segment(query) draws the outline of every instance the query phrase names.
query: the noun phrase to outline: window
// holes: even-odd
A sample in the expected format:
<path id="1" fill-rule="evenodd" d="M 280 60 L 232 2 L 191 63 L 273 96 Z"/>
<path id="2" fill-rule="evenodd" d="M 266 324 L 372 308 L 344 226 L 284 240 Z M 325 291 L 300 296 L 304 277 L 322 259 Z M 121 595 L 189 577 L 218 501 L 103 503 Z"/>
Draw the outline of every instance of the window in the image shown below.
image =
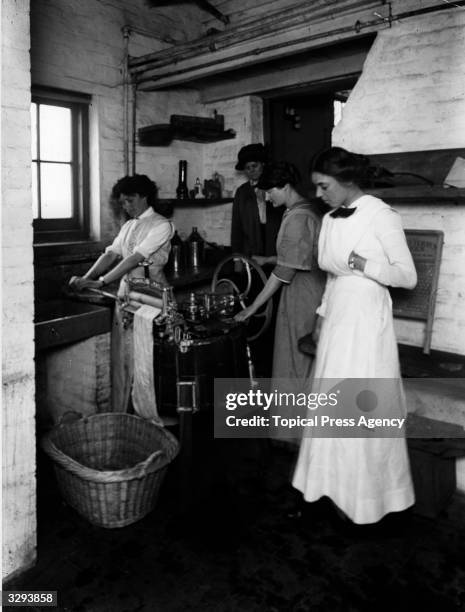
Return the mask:
<path id="1" fill-rule="evenodd" d="M 333 128 L 341 121 L 342 117 L 343 110 L 347 100 L 352 90 L 343 90 L 335 93 L 333 103 L 334 119 Z"/>
<path id="2" fill-rule="evenodd" d="M 90 96 L 59 91 L 32 88 L 31 121 L 32 185 L 35 242 L 53 242 L 86 239 L 88 235 L 89 180 L 88 112 L 90 101 Z"/>

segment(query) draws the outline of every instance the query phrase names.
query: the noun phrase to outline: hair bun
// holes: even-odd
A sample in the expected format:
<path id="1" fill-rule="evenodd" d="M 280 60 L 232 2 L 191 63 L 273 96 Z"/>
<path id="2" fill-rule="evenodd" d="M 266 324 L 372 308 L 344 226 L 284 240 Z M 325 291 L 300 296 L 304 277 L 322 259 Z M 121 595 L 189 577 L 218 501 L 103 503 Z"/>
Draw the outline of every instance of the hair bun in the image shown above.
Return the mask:
<path id="1" fill-rule="evenodd" d="M 294 164 L 286 161 L 279 161 L 267 164 L 258 182 L 258 187 L 267 190 L 273 188 L 273 187 L 282 188 L 287 184 L 294 186 L 300 181 L 300 173 Z"/>
<path id="2" fill-rule="evenodd" d="M 328 175 L 345 182 L 353 182 L 359 185 L 363 184 L 368 174 L 370 165 L 370 161 L 368 157 L 362 154 L 353 153 L 339 147 L 332 147 L 318 155 L 314 161 L 312 171 Z"/>

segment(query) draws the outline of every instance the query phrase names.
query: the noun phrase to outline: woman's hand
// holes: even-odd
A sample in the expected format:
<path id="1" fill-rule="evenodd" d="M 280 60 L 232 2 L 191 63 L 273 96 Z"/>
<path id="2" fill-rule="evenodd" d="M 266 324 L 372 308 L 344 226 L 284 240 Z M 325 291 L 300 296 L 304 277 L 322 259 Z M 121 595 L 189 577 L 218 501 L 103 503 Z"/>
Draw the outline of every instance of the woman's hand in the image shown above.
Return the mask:
<path id="1" fill-rule="evenodd" d="M 71 288 L 75 291 L 81 291 L 82 289 L 82 284 L 85 279 L 83 279 L 83 277 L 76 276 L 72 276 L 68 283 Z"/>
<path id="2" fill-rule="evenodd" d="M 256 255 L 252 255 L 252 258 L 258 265 L 263 266 L 264 264 L 268 263 L 268 257 Z"/>
<path id="3" fill-rule="evenodd" d="M 317 315 L 317 316 L 312 333 L 312 338 L 315 344 L 318 344 L 319 339 L 322 325 L 323 321 L 323 317 L 319 315 Z"/>
<path id="4" fill-rule="evenodd" d="M 76 291 L 80 292 L 87 288 L 100 289 L 102 285 L 102 282 L 98 280 L 93 280 L 83 277 L 73 276 L 69 282 L 70 287 Z"/>
<path id="5" fill-rule="evenodd" d="M 266 256 L 252 255 L 252 259 L 258 264 L 261 266 L 268 264 L 275 264 L 276 262 L 276 256 Z"/>
<path id="6" fill-rule="evenodd" d="M 255 312 L 256 310 L 252 307 L 254 306 L 249 306 L 241 311 L 235 315 L 234 320 L 238 322 L 243 322 L 250 318 Z"/>
<path id="7" fill-rule="evenodd" d="M 358 270 L 362 272 L 364 272 L 365 267 L 367 260 L 367 259 L 359 255 L 354 251 L 352 251 L 349 256 L 348 261 L 349 268 L 353 270 Z"/>

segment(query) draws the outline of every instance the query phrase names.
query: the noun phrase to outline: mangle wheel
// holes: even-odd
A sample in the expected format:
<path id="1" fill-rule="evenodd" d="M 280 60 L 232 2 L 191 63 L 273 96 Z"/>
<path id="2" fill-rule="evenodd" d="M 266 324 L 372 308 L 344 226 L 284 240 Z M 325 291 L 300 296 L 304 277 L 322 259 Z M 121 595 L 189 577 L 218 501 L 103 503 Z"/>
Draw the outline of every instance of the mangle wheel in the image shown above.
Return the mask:
<path id="1" fill-rule="evenodd" d="M 260 286 L 260 290 L 266 285 L 267 278 L 261 267 L 253 260 L 239 253 L 233 253 L 220 261 L 215 269 L 212 280 L 211 287 L 211 292 L 218 292 L 218 287 L 227 288 L 239 297 L 239 301 L 243 309 L 247 307 L 253 300 L 256 296 L 251 294 L 251 290 L 254 283 L 254 275 L 258 281 Z M 272 318 L 273 304 L 272 300 L 268 300 L 268 302 L 257 311 L 251 318 L 255 321 L 259 321 L 258 328 L 254 329 L 247 338 L 249 342 L 255 340 L 261 336 L 269 326 Z M 245 271 L 245 288 L 239 286 L 232 279 L 225 277 L 220 277 L 220 274 L 225 265 L 232 261 L 235 262 L 241 262 Z"/>

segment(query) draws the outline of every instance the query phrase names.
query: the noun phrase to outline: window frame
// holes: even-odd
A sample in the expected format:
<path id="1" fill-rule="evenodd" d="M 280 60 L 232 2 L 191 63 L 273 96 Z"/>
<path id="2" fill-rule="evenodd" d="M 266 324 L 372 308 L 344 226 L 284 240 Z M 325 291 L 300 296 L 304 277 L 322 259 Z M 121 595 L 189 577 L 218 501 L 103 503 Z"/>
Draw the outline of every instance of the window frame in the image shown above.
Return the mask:
<path id="1" fill-rule="evenodd" d="M 37 104 L 37 158 L 31 157 L 31 170 L 33 161 L 37 163 L 38 205 L 40 212 L 40 167 L 41 163 L 53 162 L 53 160 L 40 160 L 40 137 L 39 108 L 40 104 L 65 107 L 71 109 L 71 126 L 72 152 L 71 156 L 72 192 L 72 200 L 73 212 L 72 217 L 43 219 L 39 217 L 33 220 L 34 236 L 34 243 L 78 241 L 89 239 L 89 205 L 90 199 L 89 170 L 89 107 L 91 103 L 91 95 L 49 88 L 37 87 L 32 87 L 31 96 L 31 103 Z"/>

